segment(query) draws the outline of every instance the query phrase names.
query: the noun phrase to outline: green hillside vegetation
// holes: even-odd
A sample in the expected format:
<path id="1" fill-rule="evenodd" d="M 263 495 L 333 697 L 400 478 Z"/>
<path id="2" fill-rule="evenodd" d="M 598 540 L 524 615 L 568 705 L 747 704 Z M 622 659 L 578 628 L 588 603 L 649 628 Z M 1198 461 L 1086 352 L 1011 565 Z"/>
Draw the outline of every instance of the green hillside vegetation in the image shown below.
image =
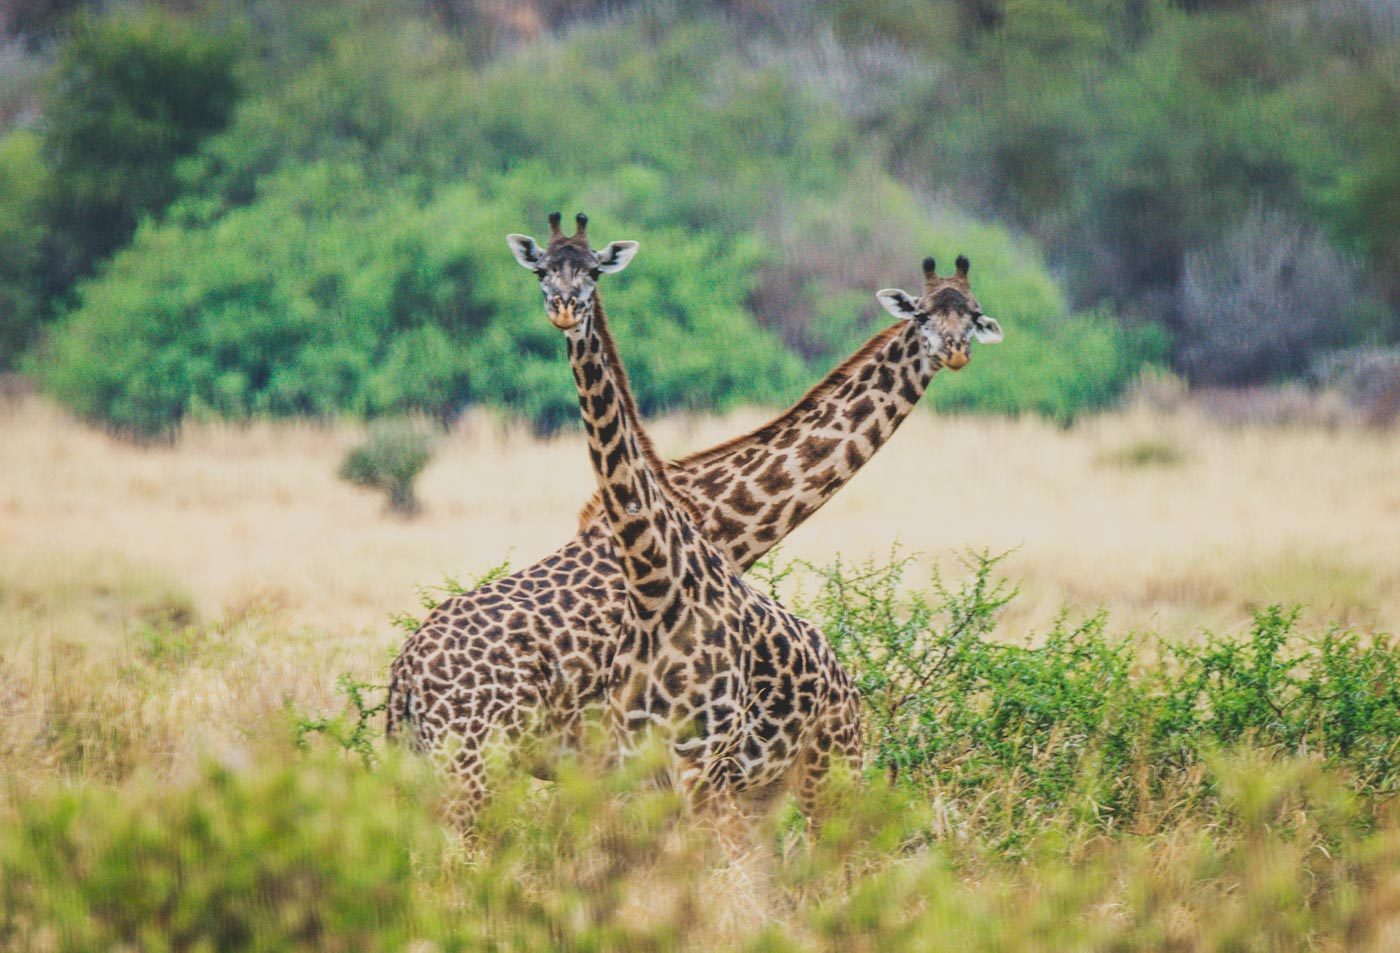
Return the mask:
<path id="1" fill-rule="evenodd" d="M 787 401 L 884 321 L 872 295 L 881 286 L 917 287 L 919 259 L 969 254 L 978 299 L 1009 331 L 1005 344 L 935 390 L 940 407 L 1071 417 L 1111 401 L 1145 364 L 1170 361 L 1202 381 L 1225 382 L 1299 373 L 1313 348 L 1390 342 L 1396 334 L 1386 198 L 1400 181 L 1383 116 L 1396 82 L 1376 61 L 1398 36 L 1360 6 L 1333 15 L 1299 4 L 1296 18 L 1261 7 L 1179 9 L 1160 0 L 1132 8 L 1061 0 L 992 5 L 885 0 L 780 16 L 779 6 L 629 5 L 532 40 L 513 41 L 474 4 L 420 5 L 219 5 L 68 21 L 37 121 L 0 139 L 0 247 L 17 251 L 0 266 L 0 296 L 13 303 L 0 360 L 21 363 L 82 416 L 141 436 L 168 433 L 187 417 L 426 413 L 446 420 L 473 403 L 506 408 L 545 432 L 572 423 L 573 396 L 530 283 L 503 248 L 506 231 L 541 231 L 547 211 L 587 209 L 599 237 L 640 240 L 638 265 L 605 287 L 644 413 Z M 1246 309 L 1217 309 L 1187 272 L 1200 255 L 1261 287 Z M 1323 256 L 1325 281 L 1256 273 L 1246 249 L 1279 241 Z M 1297 310 L 1328 314 L 1329 334 L 1293 327 Z M 1221 347 L 1244 333 L 1265 340 L 1257 352 Z"/>

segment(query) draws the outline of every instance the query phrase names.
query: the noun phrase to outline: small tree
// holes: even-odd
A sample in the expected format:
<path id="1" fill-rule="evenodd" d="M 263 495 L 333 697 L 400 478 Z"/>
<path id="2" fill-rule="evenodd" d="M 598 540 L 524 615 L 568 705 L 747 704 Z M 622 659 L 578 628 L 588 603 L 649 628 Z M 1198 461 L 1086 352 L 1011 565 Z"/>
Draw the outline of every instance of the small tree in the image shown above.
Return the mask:
<path id="1" fill-rule="evenodd" d="M 431 458 L 433 447 L 432 437 L 423 426 L 404 419 L 387 419 L 371 423 L 366 441 L 350 451 L 339 470 L 340 477 L 356 485 L 382 490 L 387 494 L 390 511 L 406 517 L 416 515 L 422 508 L 415 494 L 414 483 Z"/>

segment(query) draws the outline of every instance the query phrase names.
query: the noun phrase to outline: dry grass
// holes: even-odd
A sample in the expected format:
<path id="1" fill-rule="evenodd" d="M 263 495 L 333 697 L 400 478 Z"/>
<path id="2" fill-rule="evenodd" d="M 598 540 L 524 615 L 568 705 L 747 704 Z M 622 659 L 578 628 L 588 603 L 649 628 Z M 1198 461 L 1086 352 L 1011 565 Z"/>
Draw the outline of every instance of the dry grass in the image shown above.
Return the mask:
<path id="1" fill-rule="evenodd" d="M 946 564 L 963 547 L 1017 550 L 1005 567 L 1026 588 L 1008 623 L 1043 628 L 1060 608 L 1110 608 L 1119 626 L 1149 626 L 1173 635 L 1237 625 L 1252 606 L 1277 600 L 1307 602 L 1311 616 L 1395 631 L 1400 618 L 1400 432 L 1296 427 L 1230 428 L 1191 415 L 1135 411 L 1096 418 L 1067 431 L 1036 421 L 917 415 L 850 485 L 786 544 L 785 554 L 819 561 L 884 553 L 894 541 Z M 566 540 L 592 483 L 578 435 L 541 442 L 487 417 L 471 417 L 446 439 L 420 482 L 426 516 L 407 522 L 385 515 L 380 498 L 337 481 L 335 468 L 362 431 L 357 427 L 302 424 L 192 427 L 175 447 L 135 447 L 74 423 L 46 404 L 32 399 L 0 419 L 0 561 L 7 611 L 39 599 L 49 626 L 112 586 L 168 588 L 204 619 L 273 607 L 291 624 L 314 627 L 335 640 L 388 640 L 387 613 L 411 607 L 414 586 L 477 571 L 506 557 L 523 566 Z M 662 450 L 674 455 L 715 442 L 761 420 L 756 412 L 723 419 L 669 419 L 654 427 Z"/>

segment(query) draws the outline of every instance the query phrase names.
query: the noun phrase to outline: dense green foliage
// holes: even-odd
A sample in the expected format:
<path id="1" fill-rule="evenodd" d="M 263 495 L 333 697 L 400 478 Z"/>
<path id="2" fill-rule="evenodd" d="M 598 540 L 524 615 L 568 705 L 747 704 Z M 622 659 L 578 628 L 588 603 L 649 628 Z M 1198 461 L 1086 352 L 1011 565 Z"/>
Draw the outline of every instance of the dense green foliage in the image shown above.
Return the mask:
<path id="1" fill-rule="evenodd" d="M 44 293 L 41 276 L 42 244 L 45 232 L 41 212 L 42 197 L 47 187 L 47 174 L 41 159 L 41 140 L 28 132 L 16 132 L 0 141 L 0 316 L 0 368 L 8 367 L 12 359 L 28 346 L 40 323 L 44 305 Z"/>
<path id="2" fill-rule="evenodd" d="M 80 276 L 129 239 L 141 217 L 160 212 L 179 192 L 173 165 L 226 122 L 239 94 L 234 72 L 238 51 L 231 40 L 187 25 L 182 20 L 154 13 L 83 21 L 61 49 L 45 111 L 45 151 L 54 178 L 49 192 L 51 239 L 57 247 L 59 277 Z"/>
<path id="3" fill-rule="evenodd" d="M 1367 253 L 1373 281 L 1391 292 L 1392 244 L 1393 192 L 1400 180 L 1391 123 L 1378 118 L 1400 91 L 1394 72 L 1377 66 L 1392 59 L 1400 39 L 1392 13 L 1367 4 L 1145 3 L 1059 2 L 937 4 L 943 29 L 911 32 L 904 16 L 871 16 L 871 6 L 911 16 L 916 5 L 897 0 L 846 3 L 842 26 L 851 42 L 882 40 L 895 43 L 911 58 L 938 63 L 963 83 L 932 83 L 911 69 L 896 72 L 900 94 L 887 99 L 894 160 L 915 175 L 927 168 L 1031 233 L 1065 271 L 1078 301 L 1112 300 L 1119 309 L 1161 322 L 1178 334 L 1178 347 L 1192 344 L 1181 327 L 1177 298 L 1187 257 L 1244 223 L 1259 205 L 1329 230 L 1337 246 Z M 1367 291 L 1360 289 L 1329 305 L 1334 320 L 1362 319 L 1354 337 L 1396 338 L 1394 310 L 1374 312 Z M 1259 379 L 1260 371 L 1245 364 L 1232 379 Z M 915 122 L 923 113 L 940 117 L 940 122 Z"/>
<path id="4" fill-rule="evenodd" d="M 140 434 L 165 433 L 186 416 L 425 412 L 447 418 L 474 402 L 505 407 L 549 431 L 573 420 L 573 396 L 529 277 L 516 269 L 500 240 L 505 231 L 541 231 L 548 210 L 587 208 L 599 237 L 641 240 L 638 263 L 604 286 L 644 411 L 784 402 L 879 326 L 874 290 L 916 280 L 919 259 L 969 254 L 978 298 L 1007 328 L 1007 342 L 934 391 L 943 407 L 1069 417 L 1112 400 L 1145 364 L 1170 359 L 1198 379 L 1228 383 L 1299 372 L 1317 349 L 1395 339 L 1393 106 L 1399 89 L 1384 65 L 1400 38 L 1364 3 L 1331 13 L 1301 0 L 1283 7 L 1045 0 L 1011 4 L 866 0 L 825 5 L 625 5 L 610 16 L 542 1 L 514 20 L 478 3 L 270 3 L 251 11 L 211 0 L 181 14 L 147 11 L 80 21 L 59 46 L 41 122 L 0 139 L 0 250 L 18 249 L 0 265 L 7 363 L 53 312 L 63 317 L 29 365 L 59 398 L 85 416 Z M 1206 269 L 1226 236 L 1240 248 L 1287 246 L 1315 258 L 1303 288 L 1290 267 Z M 511 42 L 532 14 L 569 30 Z M 1295 326 L 1298 311 L 1325 312 L 1326 334 Z M 1217 308 L 1221 284 L 1249 282 L 1250 291 Z M 70 297 L 69 285 L 118 248 L 117 255 Z"/>
<path id="5" fill-rule="evenodd" d="M 83 306 L 55 345 L 45 373 L 54 392 L 81 412 L 142 432 L 158 432 L 187 413 L 209 411 L 239 420 L 254 415 L 423 412 L 446 418 L 471 401 L 506 405 L 548 430 L 576 416 L 576 397 L 562 360 L 558 334 L 544 321 L 534 281 L 513 262 L 502 240 L 525 193 L 543 172 L 527 170 L 496 179 L 492 198 L 467 185 L 446 190 L 426 202 L 379 192 L 356 164 L 316 163 L 265 179 L 260 199 L 205 224 L 170 223 L 147 231 L 113 261 L 104 280 L 86 287 Z M 611 313 L 618 335 L 637 342 L 627 352 L 643 410 L 674 406 L 722 408 L 742 397 L 772 401 L 801 385 L 800 364 L 742 312 L 743 276 L 756 254 L 751 244 L 722 244 L 702 234 L 618 226 L 651 251 L 630 267 Z"/>
<path id="6" fill-rule="evenodd" d="M 940 792 L 954 804 L 970 808 L 991 789 L 1014 783 L 1015 795 L 997 821 L 1006 847 L 1066 817 L 1100 829 L 1136 828 L 1166 801 L 1186 813 L 1219 792 L 1202 780 L 1201 768 L 1219 751 L 1247 746 L 1270 757 L 1315 754 L 1342 768 L 1357 791 L 1382 796 L 1400 783 L 1400 652 L 1391 640 L 1334 628 L 1316 635 L 1298 632 L 1297 615 L 1276 605 L 1259 611 L 1243 635 L 1204 634 L 1196 642 L 1174 643 L 1112 636 L 1103 614 L 1073 625 L 1064 618 L 1049 632 L 1021 641 L 997 633 L 997 613 L 1016 596 L 1013 587 L 995 576 L 996 559 L 976 555 L 968 561 L 969 578 L 955 590 L 935 574 L 929 592 L 905 586 L 907 560 L 821 568 L 819 588 L 803 610 L 819 622 L 857 681 L 865 701 L 873 765 L 893 780 Z M 796 567 L 775 571 L 769 563 L 763 576 L 780 581 Z"/>
<path id="7" fill-rule="evenodd" d="M 444 849 L 432 818 L 433 788 L 398 757 L 375 771 L 321 754 L 295 760 L 279 750 L 238 769 L 215 765 L 177 784 L 128 786 L 118 798 L 106 784 L 48 785 L 17 816 L 0 818 L 0 944 L 16 949 L 253 950 L 636 951 L 737 949 L 765 953 L 804 950 L 1232 950 L 1383 950 L 1394 924 L 1393 874 L 1400 843 L 1393 825 L 1369 831 L 1356 806 L 1312 763 L 1267 765 L 1243 756 L 1212 762 L 1208 776 L 1223 793 L 1206 827 L 1087 846 L 1071 838 L 1046 839 L 1034 857 L 1016 866 L 987 862 L 951 836 L 927 843 L 934 812 L 878 785 L 853 798 L 810 848 L 783 850 L 757 875 L 745 864 L 724 865 L 707 834 L 685 824 L 674 798 L 646 786 L 639 772 L 604 774 L 569 766 L 547 792 L 531 792 L 523 781 L 505 777 L 498 809 L 487 812 L 465 857 Z"/>
<path id="8" fill-rule="evenodd" d="M 216 35 L 154 11 L 78 20 L 60 51 L 43 99 L 42 139 L 21 129 L 0 140 L 0 300 L 4 321 L 0 329 L 0 367 L 9 367 L 48 317 L 63 304 L 74 282 L 90 274 L 103 259 L 130 240 L 140 219 L 161 212 L 180 191 L 174 164 L 226 123 L 238 96 L 238 47 L 232 35 Z"/>

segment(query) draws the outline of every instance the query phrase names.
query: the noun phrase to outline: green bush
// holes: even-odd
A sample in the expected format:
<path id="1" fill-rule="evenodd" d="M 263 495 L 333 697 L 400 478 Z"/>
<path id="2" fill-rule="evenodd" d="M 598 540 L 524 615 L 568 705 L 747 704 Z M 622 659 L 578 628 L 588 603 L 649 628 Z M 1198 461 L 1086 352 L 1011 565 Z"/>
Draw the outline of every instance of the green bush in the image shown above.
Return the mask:
<path id="1" fill-rule="evenodd" d="M 417 478 L 432 456 L 432 436 L 421 427 L 405 420 L 380 420 L 371 424 L 366 441 L 349 452 L 339 471 L 341 478 L 357 485 L 385 491 L 390 511 L 407 516 L 415 515 L 422 508 L 413 488 Z"/>
<path id="2" fill-rule="evenodd" d="M 89 19 L 62 48 L 42 131 L 50 172 L 35 246 L 25 238 L 0 286 L 19 314 L 63 312 L 69 283 L 156 214 L 120 266 L 85 287 L 52 352 L 35 360 L 54 393 L 83 414 L 138 433 L 165 432 L 188 414 L 454 413 L 471 402 L 505 406 L 545 432 L 574 421 L 573 396 L 531 308 L 529 287 L 495 248 L 500 232 L 535 227 L 552 207 L 581 208 L 645 243 L 641 272 L 608 286 L 614 312 L 629 329 L 643 408 L 723 408 L 739 402 L 781 404 L 847 352 L 879 319 L 869 293 L 911 274 L 922 256 L 971 255 L 978 294 L 1007 327 L 1007 345 L 940 389 L 950 408 L 1046 414 L 1062 421 L 1110 401 L 1145 362 L 1190 360 L 1193 325 L 1181 320 L 1186 261 L 1241 224 L 1260 200 L 1370 263 L 1364 278 L 1395 300 L 1389 222 L 1394 84 L 1383 68 L 1395 37 L 1363 5 L 1334 10 L 1060 0 L 938 7 L 898 0 L 838 4 L 789 18 L 761 5 L 636 5 L 583 22 L 551 3 L 536 12 L 569 30 L 492 54 L 491 35 L 525 28 L 460 5 L 275 3 L 257 10 L 179 19 L 157 12 Z M 1393 338 L 1396 319 L 1360 288 L 1358 314 L 1334 336 L 1344 344 Z M 12 222 L 33 222 L 28 202 L 0 197 L 0 242 Z M 18 147 L 10 181 L 34 178 Z M 1003 217 L 1013 232 L 960 213 Z M 118 374 L 91 362 L 109 349 Z M 37 287 L 30 251 L 44 248 Z M 146 297 L 158 305 L 150 319 L 136 314 Z"/>
<path id="3" fill-rule="evenodd" d="M 883 42 L 900 44 L 911 61 L 894 75 L 890 107 L 878 124 L 899 166 L 980 208 L 989 208 L 1034 237 L 1065 282 L 1074 309 L 1110 302 L 1114 310 L 1162 323 L 1172 330 L 1174 357 L 1194 342 L 1188 329 L 1178 328 L 1176 303 L 1186 256 L 1240 225 L 1259 202 L 1332 232 L 1333 241 L 1368 253 L 1372 280 L 1394 294 L 1392 233 L 1378 224 L 1394 218 L 1394 124 L 1378 120 L 1395 112 L 1394 72 L 1377 67 L 1394 57 L 1395 30 L 1365 4 L 1321 10 L 1302 4 L 1177 4 L 1156 0 L 1126 5 L 1087 0 L 1029 0 L 1012 4 L 958 3 L 942 13 L 943 27 L 932 41 L 904 24 L 902 0 L 859 4 L 859 23 Z M 1348 342 L 1366 341 L 1369 329 L 1351 328 Z M 1395 333 L 1393 314 L 1376 323 Z"/>
<path id="4" fill-rule="evenodd" d="M 7 782 L 0 809 L 0 949 L 498 950 L 1099 949 L 1249 949 L 1382 948 L 1394 921 L 1394 875 L 1400 849 L 1391 796 L 1400 777 L 1400 652 L 1390 640 L 1339 630 L 1303 632 L 1292 611 L 1261 609 L 1248 631 L 1177 646 L 1110 636 L 1102 616 L 1023 638 L 1000 631 L 999 615 L 1016 595 L 991 557 L 969 556 L 964 582 L 909 585 L 906 559 L 857 565 L 758 567 L 759 584 L 794 589 L 803 612 L 821 623 L 856 680 L 864 701 L 872 777 L 835 779 L 831 812 L 811 834 L 789 809 L 759 825 L 744 856 L 721 850 L 710 821 L 689 819 L 675 793 L 654 782 L 664 761 L 656 751 L 609 770 L 606 733 L 586 733 L 580 759 L 558 763 L 555 783 L 543 786 L 505 758 L 490 759 L 492 798 L 464 840 L 445 835 L 434 817 L 440 794 L 425 760 L 377 743 L 383 689 L 343 675 L 344 712 L 289 722 L 298 744 L 244 748 L 171 777 L 165 752 L 182 741 L 131 734 L 132 697 L 148 697 L 176 667 L 212 665 L 221 650 L 192 634 L 165 633 L 129 662 L 96 708 L 70 677 L 62 682 L 85 717 L 62 726 L 75 746 L 141 743 L 145 767 L 94 781 L 92 773 Z"/>
<path id="5" fill-rule="evenodd" d="M 90 783 L 41 786 L 14 811 L 0 814 L 0 946 L 30 950 L 312 950 L 575 951 L 920 949 L 925 950 L 1162 949 L 1165 937 L 1182 949 L 1310 950 L 1319 945 L 1380 950 L 1393 922 L 1393 873 L 1400 847 L 1393 822 L 1360 823 L 1357 807 L 1314 762 L 1266 762 L 1247 753 L 1211 759 L 1203 771 L 1220 798 L 1205 828 L 1182 827 L 1157 836 L 1089 840 L 1051 834 L 1015 864 L 979 855 L 956 837 L 931 838 L 940 823 L 935 807 L 878 782 L 853 791 L 814 838 L 791 841 L 779 830 L 780 851 L 764 851 L 757 877 L 754 858 L 722 858 L 712 831 L 687 822 L 676 797 L 650 783 L 655 760 L 611 772 L 565 763 L 557 783 L 539 791 L 517 773 L 498 772 L 496 802 L 481 816 L 469 846 L 447 851 L 429 812 L 436 793 L 421 771 L 396 756 L 372 772 L 353 759 L 272 751 L 237 769 L 207 763 L 193 778 L 120 787 Z"/>
<path id="6" fill-rule="evenodd" d="M 931 225 L 908 190 L 842 143 L 849 132 L 841 117 L 772 70 L 756 69 L 733 52 L 733 26 L 642 13 L 475 71 L 416 22 L 408 31 L 388 29 L 372 13 L 342 13 L 297 29 L 326 31 L 301 71 L 245 100 L 228 128 L 183 167 L 186 194 L 161 224 L 145 228 L 98 280 L 87 283 L 37 368 L 49 390 L 84 416 L 144 435 L 164 433 L 192 413 L 222 416 L 428 413 L 445 419 L 473 402 L 506 407 L 546 433 L 577 420 L 576 400 L 554 331 L 542 320 L 533 287 L 502 247 L 505 232 L 538 229 L 550 209 L 587 208 L 600 235 L 640 240 L 643 253 L 625 275 L 605 283 L 604 291 L 643 412 L 784 403 L 872 332 L 875 290 L 914 274 L 924 254 L 973 256 L 979 297 L 1008 327 L 1009 353 L 1038 354 L 992 381 L 1004 354 L 992 354 L 947 395 L 950 407 L 1050 413 L 1064 418 L 1109 399 L 1143 359 L 1109 318 L 1082 333 L 1062 331 L 1064 300 L 1033 249 L 994 226 L 942 211 Z M 763 217 L 777 188 L 783 220 Z"/>
<path id="7" fill-rule="evenodd" d="M 545 322 L 535 287 L 509 256 L 502 236 L 522 224 L 520 192 L 554 194 L 534 166 L 492 182 L 501 199 L 463 185 L 425 204 L 374 190 L 355 166 L 325 164 L 297 168 L 266 182 L 258 200 L 206 224 L 174 222 L 144 230 L 98 280 L 82 286 L 77 310 L 63 323 L 39 371 L 51 392 L 85 416 L 148 436 L 168 431 L 193 412 L 237 419 L 269 415 L 389 414 L 416 411 L 447 419 L 474 401 L 510 407 L 546 431 L 577 418 L 577 404 L 558 334 Z M 633 227 L 597 214 L 594 226 L 642 241 L 643 253 L 607 299 L 644 412 L 679 407 L 722 409 L 739 401 L 778 402 L 802 387 L 801 365 L 744 313 L 742 303 L 753 243 L 723 243 L 705 234 Z"/>
<path id="8" fill-rule="evenodd" d="M 1017 413 L 1032 412 L 1066 424 L 1084 413 L 1110 405 L 1146 366 L 1166 360 L 1167 337 L 1158 325 L 1126 326 L 1102 310 L 1063 318 L 1052 318 L 1040 326 L 1019 327 L 1012 321 L 1003 322 L 1006 339 L 993 347 L 974 347 L 973 361 L 964 372 L 939 374 L 930 392 L 935 406 L 948 409 Z M 989 314 L 997 314 L 983 301 Z"/>
<path id="9" fill-rule="evenodd" d="M 1323 757 L 1360 793 L 1377 798 L 1400 782 L 1400 651 L 1386 635 L 1369 638 L 1347 630 L 1301 633 L 1295 612 L 1275 606 L 1259 610 L 1243 637 L 1204 633 L 1198 642 L 1161 643 L 1146 637 L 1113 637 L 1102 614 L 1076 624 L 1063 618 L 1046 634 L 1009 639 L 997 630 L 997 613 L 1015 597 L 1015 589 L 994 574 L 998 558 L 972 555 L 967 580 L 955 589 L 935 573 L 930 591 L 906 587 L 907 558 L 817 569 L 818 588 L 810 599 L 798 598 L 799 609 L 818 621 L 855 678 L 865 703 L 867 740 L 874 768 L 890 778 L 944 798 L 957 810 L 980 818 L 983 833 L 1008 850 L 1037 832 L 1069 820 L 1098 829 L 1132 828 L 1167 808 L 1184 816 L 1219 796 L 1203 769 L 1220 750 L 1248 748 L 1270 758 Z M 781 582 L 798 567 L 776 570 L 769 561 L 758 578 Z M 989 799 L 1004 806 L 982 816 Z"/>

